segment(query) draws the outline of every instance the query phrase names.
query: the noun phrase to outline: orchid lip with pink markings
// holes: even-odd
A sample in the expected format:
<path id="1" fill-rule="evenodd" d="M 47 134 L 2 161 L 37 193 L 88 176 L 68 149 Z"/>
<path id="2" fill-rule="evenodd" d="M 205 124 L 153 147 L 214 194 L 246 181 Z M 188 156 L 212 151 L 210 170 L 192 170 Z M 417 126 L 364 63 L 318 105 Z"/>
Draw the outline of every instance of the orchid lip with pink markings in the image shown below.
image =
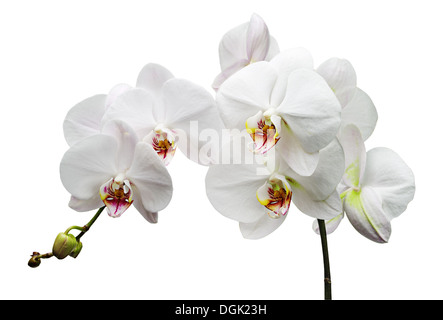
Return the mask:
<path id="1" fill-rule="evenodd" d="M 260 111 L 255 115 L 247 119 L 245 124 L 247 132 L 249 133 L 253 141 L 252 147 L 250 148 L 254 153 L 264 154 L 274 147 L 280 139 L 279 129 L 280 127 L 281 118 L 275 114 L 275 109 L 271 108 L 265 112 Z"/>
<path id="2" fill-rule="evenodd" d="M 153 148 L 156 152 L 165 165 L 166 167 L 170 163 L 175 153 L 177 147 L 176 140 L 176 134 L 173 130 L 166 128 L 164 125 L 160 124 L 149 134 L 144 139 L 144 141 L 151 144 Z"/>
<path id="3" fill-rule="evenodd" d="M 131 184 L 129 180 L 125 179 L 124 174 L 119 174 L 116 178 L 112 178 L 100 187 L 100 196 L 103 202 L 107 206 L 108 215 L 112 217 L 120 217 L 131 205 L 133 201 L 132 194 L 133 194 Z"/>
<path id="4" fill-rule="evenodd" d="M 286 215 L 289 209 L 292 197 L 292 192 L 291 188 L 289 184 L 284 177 L 280 176 L 275 176 L 267 180 L 265 184 L 257 190 L 257 200 L 264 206 L 269 210 L 268 213 L 269 217 L 274 218 L 279 218 Z"/>

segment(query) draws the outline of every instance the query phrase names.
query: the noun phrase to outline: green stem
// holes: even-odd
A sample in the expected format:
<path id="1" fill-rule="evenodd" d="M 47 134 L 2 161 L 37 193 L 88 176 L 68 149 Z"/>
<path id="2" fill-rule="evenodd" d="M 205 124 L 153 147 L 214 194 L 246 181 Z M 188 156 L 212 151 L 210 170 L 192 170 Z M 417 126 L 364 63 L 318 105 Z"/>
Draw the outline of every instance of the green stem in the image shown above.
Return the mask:
<path id="1" fill-rule="evenodd" d="M 76 238 L 77 241 L 87 232 L 101 214 L 105 207 L 104 205 L 103 207 L 99 208 L 95 215 L 93 217 L 86 225 L 82 227 L 76 226 L 72 226 L 65 231 L 66 236 L 73 229 L 81 231 L 77 237 Z M 44 254 L 41 254 L 37 252 L 33 252 L 29 261 L 28 262 L 28 266 L 35 268 L 39 266 L 41 262 L 41 259 L 47 259 L 53 257 L 54 255 L 52 252 Z"/>
<path id="2" fill-rule="evenodd" d="M 37 252 L 33 252 L 33 253 L 31 256 L 31 257 L 28 262 L 28 266 L 32 268 L 35 268 L 39 266 L 41 262 L 41 259 L 44 259 L 51 258 L 53 255 L 52 251 L 51 253 L 41 254 Z"/>
<path id="3" fill-rule="evenodd" d="M 63 233 L 67 234 L 72 230 L 76 229 L 75 230 L 85 231 L 85 228 L 84 227 L 76 226 L 72 226 L 70 227 Z"/>
<path id="4" fill-rule="evenodd" d="M 72 226 L 68 228 L 65 232 L 65 234 L 67 234 L 72 230 L 79 230 L 82 232 L 75 238 L 78 240 L 87 232 L 92 225 L 97 219 L 105 207 L 104 205 L 103 207 L 99 208 L 99 209 L 92 219 L 84 226 L 83 227 L 77 226 Z"/>
<path id="5" fill-rule="evenodd" d="M 50 258 L 54 255 L 53 254 L 52 252 L 44 254 L 40 254 L 34 257 L 38 259 L 44 258 L 45 259 Z"/>
<path id="6" fill-rule="evenodd" d="M 325 222 L 324 220 L 318 219 L 318 222 L 321 240 L 322 250 L 323 255 L 324 273 L 324 286 L 325 294 L 324 299 L 326 300 L 330 300 L 332 299 L 331 288 L 331 280 L 330 269 L 329 260 L 328 249 Z"/>
<path id="7" fill-rule="evenodd" d="M 104 205 L 103 207 L 99 208 L 94 217 L 83 227 L 79 229 L 82 231 L 76 238 L 78 242 L 82 236 L 87 232 L 97 219 L 100 215 L 101 214 L 105 207 Z"/>

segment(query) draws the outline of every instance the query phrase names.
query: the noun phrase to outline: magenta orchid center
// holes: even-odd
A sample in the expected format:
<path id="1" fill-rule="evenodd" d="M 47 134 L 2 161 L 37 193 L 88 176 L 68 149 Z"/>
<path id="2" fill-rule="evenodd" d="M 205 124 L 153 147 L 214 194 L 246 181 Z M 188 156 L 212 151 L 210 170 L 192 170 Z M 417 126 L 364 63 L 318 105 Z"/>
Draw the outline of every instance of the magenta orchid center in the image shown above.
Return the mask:
<path id="1" fill-rule="evenodd" d="M 277 144 L 280 138 L 278 129 L 281 123 L 277 123 L 282 119 L 279 116 L 275 115 L 275 109 L 270 107 L 266 112 L 262 113 L 261 111 L 255 115 L 247 119 L 246 124 L 246 130 L 250 135 L 253 141 L 252 151 L 256 153 L 264 154 Z"/>
<path id="2" fill-rule="evenodd" d="M 152 145 L 153 148 L 164 163 L 166 165 L 168 165 L 172 159 L 175 153 L 177 147 L 176 140 L 176 135 L 174 131 L 169 129 L 165 127 L 160 123 L 144 140 Z"/>
<path id="3" fill-rule="evenodd" d="M 290 206 L 292 195 L 292 191 L 288 183 L 284 177 L 271 177 L 263 186 L 258 189 L 256 195 L 259 202 L 268 209 L 268 215 L 272 218 L 279 218 L 287 214 Z"/>
<path id="4" fill-rule="evenodd" d="M 115 177 L 109 180 L 104 184 L 100 188 L 100 195 L 101 199 L 106 206 L 107 207 L 108 215 L 112 217 L 119 217 L 129 208 L 133 201 L 132 194 L 132 187 L 130 181 L 125 178 L 124 174 L 120 174 Z"/>

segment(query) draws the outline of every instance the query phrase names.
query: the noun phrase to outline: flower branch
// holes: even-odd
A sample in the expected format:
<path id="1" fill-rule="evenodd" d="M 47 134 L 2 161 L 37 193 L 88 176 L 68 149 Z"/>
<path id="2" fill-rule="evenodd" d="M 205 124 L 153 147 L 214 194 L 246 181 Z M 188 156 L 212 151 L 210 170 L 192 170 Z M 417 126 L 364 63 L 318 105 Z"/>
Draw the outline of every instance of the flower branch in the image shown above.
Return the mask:
<path id="1" fill-rule="evenodd" d="M 52 252 L 41 254 L 38 252 L 33 252 L 29 261 L 28 262 L 28 266 L 34 268 L 38 267 L 41 263 L 41 259 L 46 259 L 50 258 L 54 256 L 59 259 L 63 259 L 69 256 L 76 258 L 79 254 L 83 246 L 80 239 L 85 233 L 89 231 L 91 227 L 103 211 L 105 207 L 106 206 L 100 207 L 93 217 L 86 225 L 82 227 L 76 226 L 72 226 L 68 228 L 65 232 L 58 234 L 54 242 Z M 77 230 L 82 231 L 75 237 L 69 233 L 72 230 Z"/>

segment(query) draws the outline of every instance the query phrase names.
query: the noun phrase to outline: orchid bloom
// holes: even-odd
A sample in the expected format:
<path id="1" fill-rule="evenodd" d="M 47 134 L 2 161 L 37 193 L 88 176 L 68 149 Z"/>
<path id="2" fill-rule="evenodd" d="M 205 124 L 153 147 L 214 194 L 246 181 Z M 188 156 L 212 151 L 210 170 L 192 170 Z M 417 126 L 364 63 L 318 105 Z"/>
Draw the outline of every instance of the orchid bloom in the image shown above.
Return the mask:
<path id="1" fill-rule="evenodd" d="M 347 125 L 340 134 L 340 140 L 345 153 L 345 172 L 340 189 L 344 212 L 355 229 L 365 237 L 375 242 L 382 243 L 388 242 L 391 232 L 391 220 L 405 211 L 409 202 L 413 199 L 415 192 L 415 183 L 414 174 L 404 161 L 391 149 L 379 147 L 366 152 L 363 138 L 359 129 L 354 125 Z M 328 233 L 334 232 L 344 215 L 342 214 L 326 223 Z"/>
<path id="2" fill-rule="evenodd" d="M 223 82 L 233 74 L 244 67 L 252 63 L 260 61 L 268 61 L 274 57 L 279 51 L 278 45 L 275 39 L 269 34 L 269 31 L 263 19 L 258 14 L 253 14 L 248 22 L 240 25 L 227 32 L 223 37 L 219 45 L 219 55 L 221 68 L 221 72 L 215 79 L 212 86 L 214 90 L 217 90 Z"/>
<path id="3" fill-rule="evenodd" d="M 252 148 L 255 153 L 266 154 L 270 149 L 275 147 L 277 151 L 297 174 L 308 176 L 312 174 L 317 166 L 319 159 L 319 151 L 324 148 L 335 138 L 340 126 L 340 120 L 341 106 L 334 93 L 323 78 L 313 70 L 313 61 L 309 52 L 301 48 L 281 52 L 269 62 L 263 61 L 252 64 L 237 72 L 224 82 L 217 92 L 216 101 L 226 127 L 239 129 L 246 128 L 253 141 Z"/>
<path id="4" fill-rule="evenodd" d="M 367 140 L 374 130 L 378 117 L 377 111 L 371 99 L 364 91 L 357 87 L 357 78 L 356 73 L 351 63 L 347 59 L 331 58 L 322 63 L 316 70 L 326 81 L 334 92 L 342 107 L 340 131 L 349 124 L 357 126 L 362 134 L 363 139 Z"/>
<path id="5" fill-rule="evenodd" d="M 206 178 L 206 190 L 208 198 L 215 209 L 225 216 L 238 221 L 243 237 L 250 239 L 257 239 L 267 236 L 279 227 L 287 217 L 292 202 L 302 212 L 312 217 L 324 219 L 330 219 L 341 213 L 341 204 L 339 195 L 335 189 L 342 176 L 344 168 L 344 158 L 343 151 L 336 138 L 328 146 L 320 151 L 320 160 L 314 173 L 308 177 L 302 176 L 293 171 L 281 157 L 273 157 L 269 155 L 266 157 L 256 156 L 264 161 L 253 164 L 232 164 L 214 165 L 209 168 Z"/>
<path id="6" fill-rule="evenodd" d="M 106 95 L 97 95 L 89 98 L 74 106 L 68 113 L 64 122 L 64 130 L 65 138 L 70 146 L 89 136 L 100 133 L 104 124 L 111 119 L 122 119 L 136 129 L 140 139 L 145 139 L 157 153 L 165 165 L 169 164 L 178 146 L 178 138 L 180 134 L 184 136 L 181 142 L 183 151 L 192 159 L 203 164 L 209 164 L 212 158 L 202 159 L 198 158 L 202 144 L 191 130 L 190 120 L 198 121 L 197 134 L 208 127 L 218 131 L 223 127 L 216 110 L 212 96 L 202 88 L 186 80 L 176 79 L 170 71 L 158 64 L 149 63 L 139 73 L 135 87 L 125 84 L 118 84 Z"/>
<path id="7" fill-rule="evenodd" d="M 151 145 L 165 165 L 169 164 L 177 148 L 184 152 L 187 157 L 201 164 L 208 165 L 212 160 L 208 154 L 206 159 L 200 153 L 201 148 L 205 146 L 199 139 L 199 133 L 206 129 L 221 131 L 223 125 L 216 109 L 214 98 L 203 88 L 185 79 L 172 78 L 168 80 L 157 83 L 155 92 L 139 88 L 130 89 L 119 96 L 107 110 L 103 118 L 105 122 L 114 119 L 121 119 L 132 126 L 140 139 Z"/>
<path id="8" fill-rule="evenodd" d="M 64 135 L 69 147 L 85 138 L 100 133 L 104 122 L 103 117 L 110 105 L 123 93 L 133 88 L 130 84 L 121 83 L 116 85 L 110 90 L 108 94 L 100 94 L 92 96 L 78 103 L 69 110 L 66 116 L 63 125 Z M 142 68 L 137 78 L 136 87 L 147 91 L 156 97 L 159 95 L 160 89 L 164 82 L 174 77 L 171 72 L 162 66 L 154 63 L 149 63 Z"/>
<path id="9" fill-rule="evenodd" d="M 152 223 L 157 222 L 158 212 L 167 206 L 172 196 L 172 183 L 169 173 L 151 146 L 144 142 L 139 142 L 138 138 L 132 128 L 122 121 L 117 120 L 106 123 L 102 129 L 102 133 L 85 138 L 72 146 L 63 156 L 60 166 L 60 174 L 63 185 L 72 196 L 70 206 L 79 211 L 84 211 L 106 206 L 110 217 L 119 217 L 133 204 L 143 217 Z"/>

